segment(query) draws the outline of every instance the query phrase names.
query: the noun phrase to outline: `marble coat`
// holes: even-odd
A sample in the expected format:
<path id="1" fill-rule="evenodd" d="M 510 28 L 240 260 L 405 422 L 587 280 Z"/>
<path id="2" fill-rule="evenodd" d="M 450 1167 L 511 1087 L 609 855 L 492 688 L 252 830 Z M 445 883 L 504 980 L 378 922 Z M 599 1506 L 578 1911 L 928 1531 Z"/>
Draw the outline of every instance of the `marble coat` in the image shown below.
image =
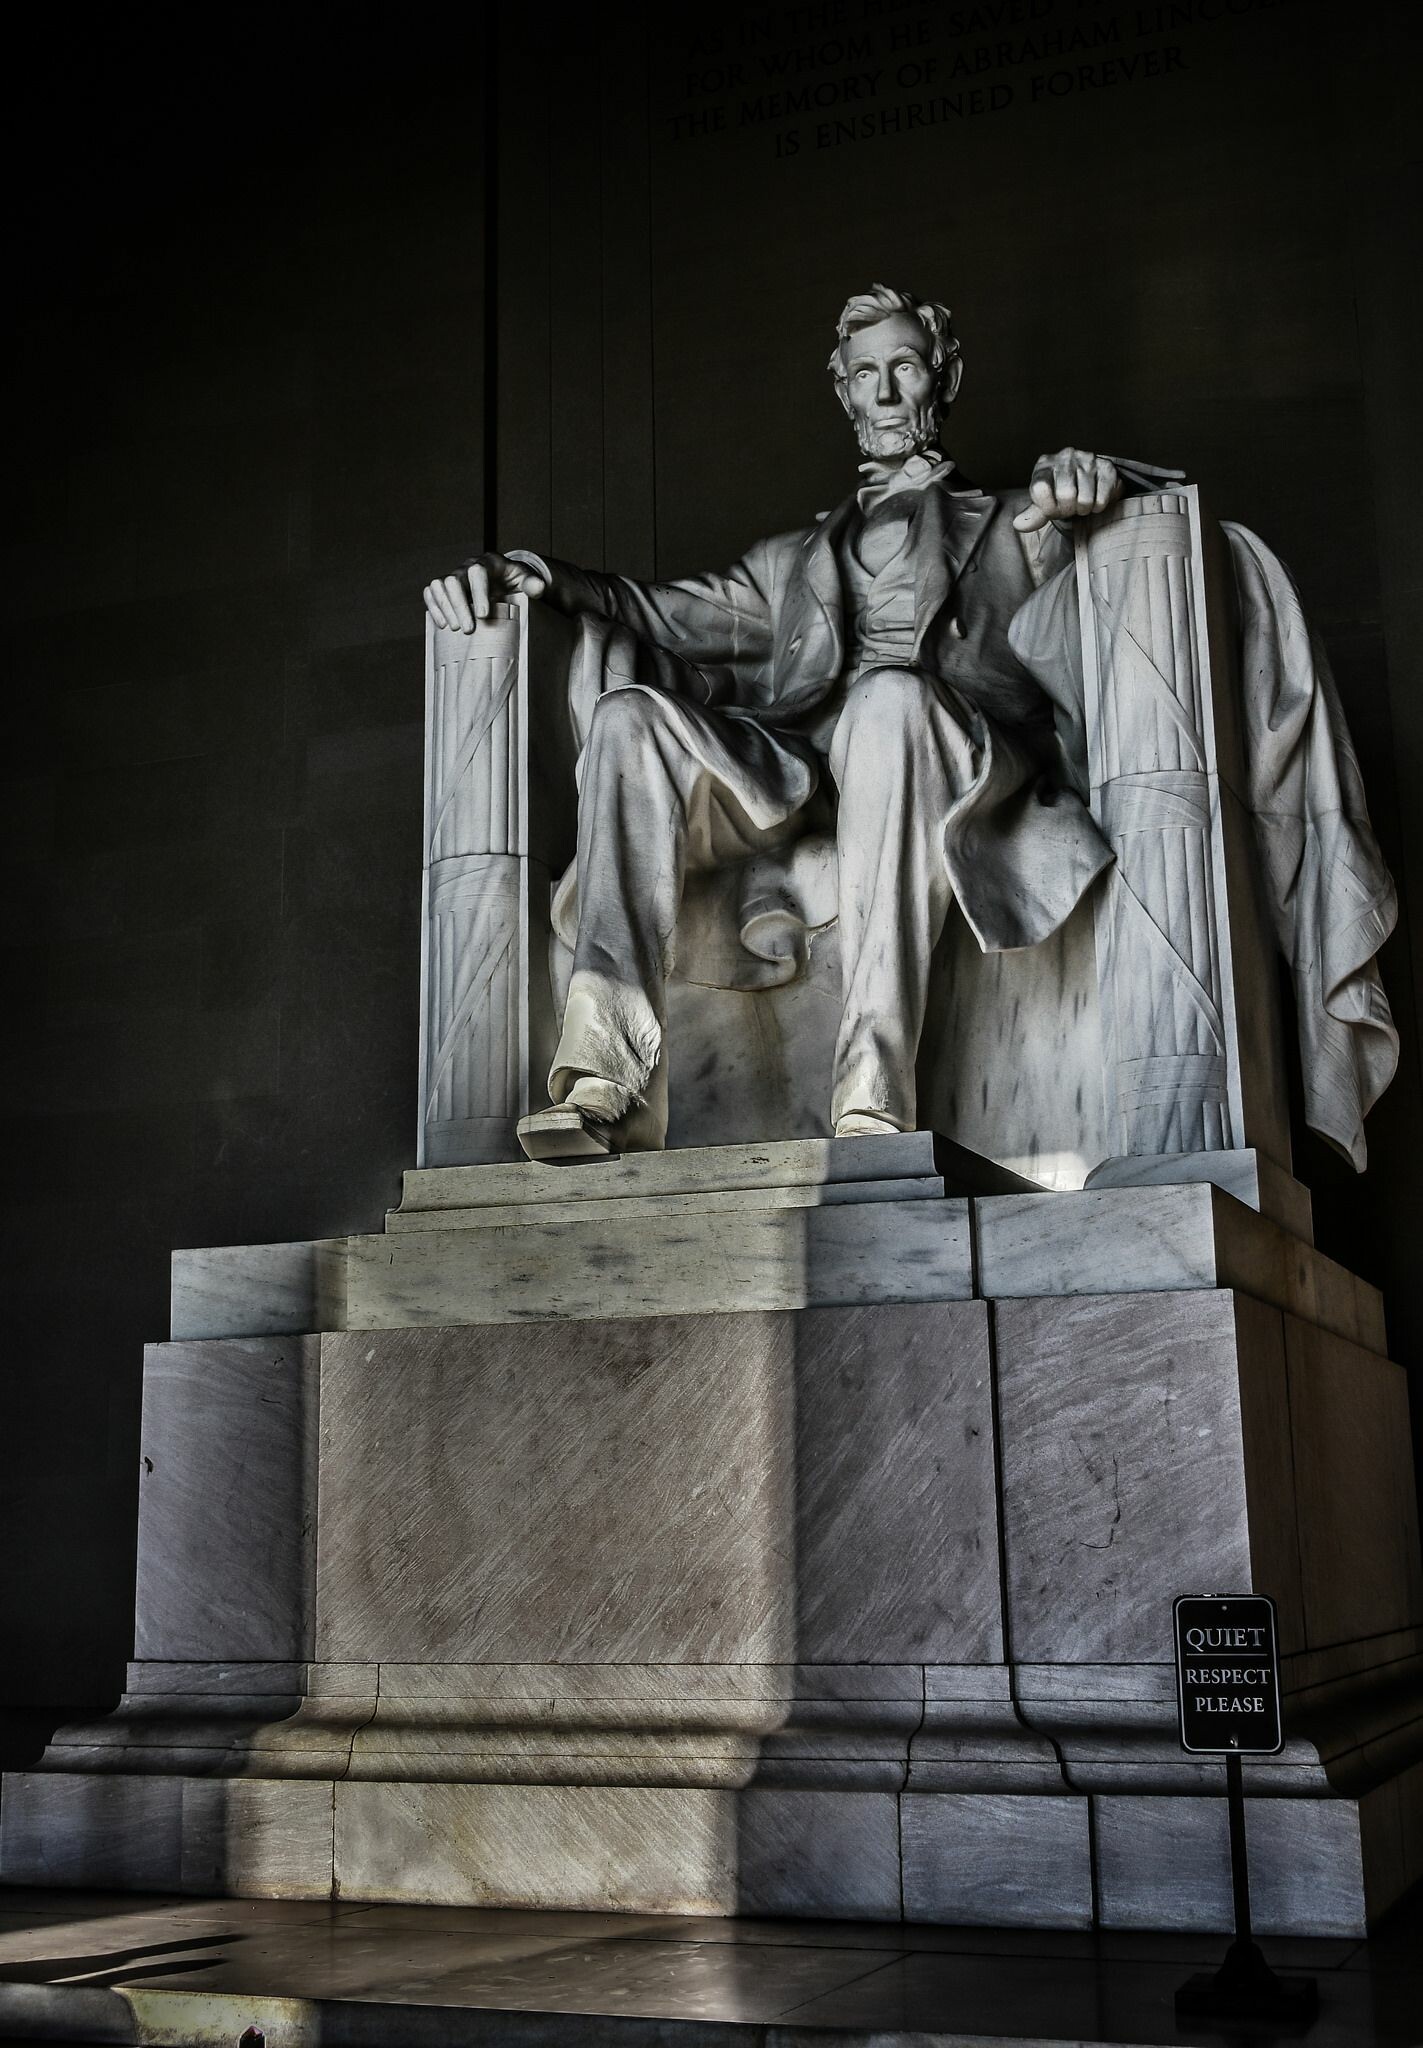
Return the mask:
<path id="1" fill-rule="evenodd" d="M 1049 698 L 1009 648 L 1008 624 L 1044 577 L 1069 557 L 1068 543 L 1050 529 L 1044 543 L 1017 534 L 1012 518 L 1030 502 L 1026 493 L 998 497 L 967 485 L 949 464 L 941 478 L 918 491 L 914 536 L 915 634 L 908 661 L 940 684 L 974 744 L 975 774 L 945 822 L 945 852 L 957 902 L 985 952 L 1037 944 L 1063 923 L 1112 855 L 1062 766 Z M 548 578 L 547 600 L 584 626 L 572 682 L 575 715 L 583 731 L 596 698 L 610 688 L 636 686 L 691 700 L 733 721 L 748 720 L 775 740 L 770 788 L 764 746 L 756 752 L 756 788 L 737 792 L 748 805 L 759 796 L 767 810 L 805 810 L 822 778 L 823 752 L 847 674 L 852 634 L 840 547 L 862 515 L 857 492 L 814 525 L 758 542 L 728 571 L 650 584 L 522 554 Z M 792 978 L 805 957 L 802 935 L 834 918 L 834 882 L 815 832 L 792 877 L 779 886 L 766 860 L 690 884 L 678 960 L 688 977 L 745 989 Z M 576 877 L 570 872 L 555 900 L 555 926 L 569 943 L 577 930 Z M 728 916 L 741 934 L 739 947 L 726 944 Z"/>

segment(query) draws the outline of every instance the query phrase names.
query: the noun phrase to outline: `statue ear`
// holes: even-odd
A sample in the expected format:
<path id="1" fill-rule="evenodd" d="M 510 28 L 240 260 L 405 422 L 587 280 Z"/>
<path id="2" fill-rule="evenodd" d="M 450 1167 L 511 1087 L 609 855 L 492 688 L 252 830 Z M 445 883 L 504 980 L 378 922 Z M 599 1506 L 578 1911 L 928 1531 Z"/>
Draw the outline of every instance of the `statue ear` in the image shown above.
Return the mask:
<path id="1" fill-rule="evenodd" d="M 938 403 L 945 408 L 951 406 L 955 399 L 961 382 L 963 367 L 962 357 L 956 354 L 942 368 L 939 382 Z"/>

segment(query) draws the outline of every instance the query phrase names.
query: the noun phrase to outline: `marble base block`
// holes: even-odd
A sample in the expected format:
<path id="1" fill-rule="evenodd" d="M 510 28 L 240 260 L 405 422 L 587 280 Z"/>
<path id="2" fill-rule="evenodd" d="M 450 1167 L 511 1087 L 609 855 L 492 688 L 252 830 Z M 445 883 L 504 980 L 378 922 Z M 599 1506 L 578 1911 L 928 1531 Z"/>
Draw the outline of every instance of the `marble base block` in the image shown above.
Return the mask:
<path id="1" fill-rule="evenodd" d="M 960 1925 L 1090 1927 L 1094 1921 L 1089 1801 L 1080 1797 L 909 1793 L 901 1801 L 905 1920 Z"/>
<path id="2" fill-rule="evenodd" d="M 893 1792 L 798 1791 L 753 1787 L 740 1794 L 688 1788 L 372 1783 L 338 1787 L 336 1803 L 336 1877 L 343 1899 L 434 1899 L 447 1904 L 715 1914 L 741 1913 L 881 1920 L 900 1918 L 898 1802 Z"/>
<path id="3" fill-rule="evenodd" d="M 320 1338 L 270 1337 L 149 1346 L 144 1377 L 136 1604 L 136 1655 L 141 1659 L 307 1660 L 313 1652 Z"/>
<path id="4" fill-rule="evenodd" d="M 1103 1161 L 1088 1174 L 1084 1184 L 1088 1189 L 1178 1185 L 1206 1182 L 1218 1187 L 1307 1243 L 1313 1243 L 1312 1201 L 1309 1190 L 1284 1168 L 1257 1147 L 1242 1147 L 1230 1150 L 1119 1156 Z"/>
<path id="5" fill-rule="evenodd" d="M 237 1777 L 187 1779 L 182 1776 L 8 1773 L 3 1788 L 3 1828 L 0 1832 L 0 1882 L 209 1895 L 318 1898 L 331 1896 L 331 1784 Z"/>
<path id="6" fill-rule="evenodd" d="M 1164 1916 L 1181 1931 L 1224 1932 L 1233 1926 L 1228 1822 L 1224 1798 L 1125 1797 L 1098 1801 L 1097 1853 L 1103 1926 L 1126 1929 L 1160 1926 Z M 1358 1902 L 1366 1893 L 1360 1806 L 1338 1798 L 1247 1799 L 1246 1818 L 1253 1923 L 1261 1931 L 1288 1930 L 1322 1936 L 1352 1936 L 1362 1932 Z"/>
<path id="7" fill-rule="evenodd" d="M 306 1258 L 337 1328 L 231 1330 L 266 1313 L 286 1325 L 301 1264 L 256 1259 L 245 1299 L 224 1252 L 209 1296 L 194 1254 L 180 1298 L 187 1318 L 224 1324 L 150 1348 L 145 1367 L 136 1659 L 115 1712 L 59 1732 L 38 1768 L 5 1781 L 0 1881 L 430 1902 L 1081 1927 L 1224 1928 L 1230 1923 L 1222 1764 L 1180 1750 L 1171 1663 L 1172 1599 L 1181 1592 L 1267 1590 L 1280 1611 L 1286 1747 L 1244 1769 L 1258 1925 L 1270 1933 L 1359 1933 L 1423 1872 L 1423 1595 L 1402 1371 L 1385 1357 L 1377 1296 L 1298 1237 L 1211 1184 L 950 1194 L 953 1157 L 924 1133 L 897 1138 L 723 1148 L 559 1170 L 512 1163 L 418 1171 L 385 1233 Z M 634 1299 L 626 1275 L 640 1246 L 648 1278 Z"/>
<path id="8" fill-rule="evenodd" d="M 1423 1613 L 1416 1516 L 1406 1459 L 1389 1447 L 1408 1438 L 1407 1388 L 1402 1369 L 1376 1354 L 1237 1293 L 1223 1292 L 1004 1301 L 995 1306 L 1010 1634 L 1015 1654 L 1029 1664 L 1101 1667 L 1159 1659 L 1174 1591 L 1259 1585 L 1277 1600 L 1281 1652 L 1287 1659 L 1318 1646 L 1372 1642 L 1416 1627 Z"/>
<path id="9" fill-rule="evenodd" d="M 332 1336 L 323 1342 L 321 1533 L 316 1572 L 317 1654 L 322 1661 L 580 1664 L 972 1663 L 1000 1658 L 987 1310 L 981 1302 L 381 1334 Z"/>

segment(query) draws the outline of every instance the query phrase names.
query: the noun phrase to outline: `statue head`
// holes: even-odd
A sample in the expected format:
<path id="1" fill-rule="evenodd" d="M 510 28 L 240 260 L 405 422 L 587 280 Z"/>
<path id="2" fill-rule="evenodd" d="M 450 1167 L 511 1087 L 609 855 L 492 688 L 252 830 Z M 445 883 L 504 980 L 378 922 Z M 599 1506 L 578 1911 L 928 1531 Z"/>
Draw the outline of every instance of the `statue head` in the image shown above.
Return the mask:
<path id="1" fill-rule="evenodd" d="M 849 298 L 837 322 L 837 341 L 828 366 L 836 382 L 837 395 L 855 427 L 858 444 L 865 455 L 894 463 L 918 452 L 937 438 L 941 414 L 954 400 L 962 375 L 962 358 L 947 307 L 918 300 L 911 294 L 876 283 L 869 291 Z"/>

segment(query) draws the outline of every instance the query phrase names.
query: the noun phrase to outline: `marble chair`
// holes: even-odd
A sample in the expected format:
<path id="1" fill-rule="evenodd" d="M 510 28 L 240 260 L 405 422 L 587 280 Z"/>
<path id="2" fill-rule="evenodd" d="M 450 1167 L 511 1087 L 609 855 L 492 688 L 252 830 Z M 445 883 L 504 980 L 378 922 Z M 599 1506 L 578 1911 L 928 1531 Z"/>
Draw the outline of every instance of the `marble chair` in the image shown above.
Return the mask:
<path id="1" fill-rule="evenodd" d="M 1075 562 L 1019 613 L 1013 643 L 1053 697 L 1065 753 L 1118 860 L 1067 925 L 1041 947 L 985 957 L 956 915 L 939 948 L 919 1065 L 923 1124 L 1044 1188 L 1209 1179 L 1307 1236 L 1309 1196 L 1291 1178 L 1276 956 L 1252 822 L 1232 573 L 1225 539 L 1188 485 L 1164 495 L 1127 498 L 1077 536 Z M 468 637 L 427 625 L 427 737 L 419 1159 L 426 1166 L 516 1159 L 516 1120 L 542 1105 L 568 959 L 551 934 L 549 900 L 575 849 L 575 761 L 602 665 L 584 657 L 589 626 L 519 596 Z M 797 845 L 794 877 L 765 865 L 751 892 L 765 901 L 763 986 L 749 993 L 706 948 L 706 919 L 680 938 L 668 1016 L 669 1147 L 824 1135 L 839 994 L 831 840 L 822 836 Z"/>

